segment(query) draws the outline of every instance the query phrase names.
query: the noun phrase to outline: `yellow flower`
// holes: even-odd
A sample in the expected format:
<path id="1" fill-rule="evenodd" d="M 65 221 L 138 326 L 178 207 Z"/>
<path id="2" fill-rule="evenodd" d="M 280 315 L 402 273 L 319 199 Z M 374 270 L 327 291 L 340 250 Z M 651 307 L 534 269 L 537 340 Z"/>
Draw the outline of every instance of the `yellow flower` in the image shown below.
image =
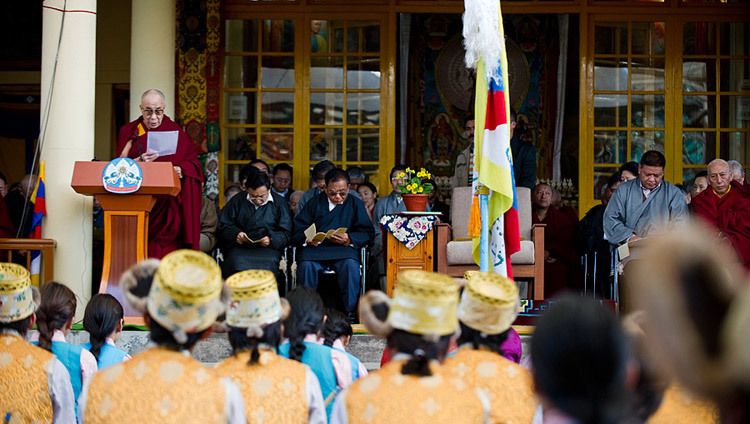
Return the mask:
<path id="1" fill-rule="evenodd" d="M 417 177 L 419 178 L 423 178 L 424 177 L 424 173 L 420 171 L 420 172 L 417 173 Z"/>
<path id="2" fill-rule="evenodd" d="M 423 187 L 419 187 L 418 192 L 418 193 L 422 193 L 424 191 Z"/>
<path id="3" fill-rule="evenodd" d="M 405 176 L 406 176 L 404 172 L 402 172 L 398 174 L 397 173 L 396 178 L 405 178 Z"/>
<path id="4" fill-rule="evenodd" d="M 431 178 L 431 174 L 429 172 L 425 171 L 426 177 L 426 178 L 430 179 L 428 178 Z"/>
<path id="5" fill-rule="evenodd" d="M 409 167 L 406 168 L 406 173 L 409 173 L 410 174 L 414 173 L 414 170 L 413 170 Z"/>

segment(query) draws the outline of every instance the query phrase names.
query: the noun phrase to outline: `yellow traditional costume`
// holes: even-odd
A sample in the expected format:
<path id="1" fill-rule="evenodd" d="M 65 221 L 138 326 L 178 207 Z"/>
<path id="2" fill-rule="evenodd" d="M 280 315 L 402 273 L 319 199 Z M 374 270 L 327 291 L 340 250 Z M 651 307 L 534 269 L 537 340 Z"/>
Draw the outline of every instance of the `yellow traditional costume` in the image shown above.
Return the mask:
<path id="1" fill-rule="evenodd" d="M 429 370 L 431 375 L 423 376 L 404 374 L 402 368 L 413 357 L 405 351 L 393 355 L 393 360 L 366 378 L 358 380 L 337 397 L 330 423 L 347 422 L 351 424 L 364 423 L 486 423 L 489 416 L 489 402 L 485 394 L 462 378 L 449 374 L 437 360 L 429 360 Z M 422 271 L 408 270 L 400 273 L 392 302 L 381 292 L 372 291 L 360 300 L 360 316 L 370 332 L 385 338 L 395 329 L 414 335 L 422 336 L 426 341 L 433 341 L 455 333 L 458 327 L 456 312 L 459 288 L 453 279 L 444 275 Z M 372 310 L 372 306 L 379 303 L 390 304 L 386 321 L 378 320 Z"/>
<path id="2" fill-rule="evenodd" d="M 249 364 L 252 353 L 250 350 L 243 350 L 226 359 L 216 367 L 219 373 L 232 379 L 240 389 L 245 403 L 246 416 L 248 423 L 307 423 L 325 424 L 327 419 L 320 387 L 317 377 L 307 365 L 276 355 L 275 346 L 260 344 L 258 348 L 259 356 L 257 363 Z M 232 275 L 227 281 L 231 299 L 226 316 L 226 324 L 234 328 L 247 329 L 248 337 L 259 338 L 263 337 L 263 327 L 276 323 L 288 316 L 288 305 L 280 299 L 275 278 L 272 272 L 265 270 L 249 270 Z"/>
<path id="3" fill-rule="evenodd" d="M 84 423 L 113 423 L 138 422 L 161 423 L 245 423 L 244 406 L 238 390 L 234 384 L 191 357 L 189 351 L 178 351 L 166 346 L 157 345 L 133 356 L 131 360 L 113 366 L 96 374 L 84 388 L 79 404 Z M 191 250 L 178 250 L 167 255 L 160 261 L 151 259 L 138 264 L 122 275 L 121 284 L 132 307 L 142 312 L 172 334 L 176 343 L 185 344 L 190 334 L 199 333 L 209 328 L 224 309 L 220 296 L 223 288 L 220 269 L 207 254 Z M 145 300 L 136 294 L 148 292 Z"/>
<path id="4" fill-rule="evenodd" d="M 538 403 L 533 388 L 533 382 L 529 371 L 505 358 L 495 351 L 481 345 L 476 348 L 469 343 L 462 345 L 454 356 L 446 360 L 445 367 L 450 375 L 463 380 L 486 391 L 490 399 L 491 405 L 490 423 L 531 423 Z M 458 306 L 458 320 L 466 326 L 485 335 L 497 335 L 507 331 L 518 314 L 519 308 L 519 292 L 515 282 L 497 274 L 475 272 L 466 276 L 468 281 Z"/>
<path id="5" fill-rule="evenodd" d="M 50 352 L 32 345 L 24 340 L 26 328 L 20 333 L 8 325 L 25 320 L 33 315 L 40 302 L 39 292 L 31 285 L 28 271 L 20 265 L 8 263 L 0 263 L 0 413 L 4 422 L 15 423 L 49 422 L 64 423 L 75 423 L 74 397 L 69 375 L 63 364 Z M 33 319 L 28 323 L 33 324 Z"/>

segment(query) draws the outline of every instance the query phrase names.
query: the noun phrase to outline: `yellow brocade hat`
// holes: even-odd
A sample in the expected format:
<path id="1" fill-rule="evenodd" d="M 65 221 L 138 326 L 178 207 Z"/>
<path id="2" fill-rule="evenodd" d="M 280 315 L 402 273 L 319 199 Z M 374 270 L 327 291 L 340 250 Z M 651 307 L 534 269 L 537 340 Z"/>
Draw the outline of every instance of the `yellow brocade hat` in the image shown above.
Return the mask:
<path id="1" fill-rule="evenodd" d="M 172 332 L 178 342 L 185 343 L 179 339 L 186 339 L 185 334 L 198 332 L 210 327 L 224 310 L 224 306 L 220 299 L 223 286 L 220 268 L 211 257 L 202 252 L 184 249 L 171 252 L 161 260 L 155 272 L 147 300 L 147 309 L 150 316 L 161 325 Z"/>
<path id="2" fill-rule="evenodd" d="M 284 317 L 284 309 L 278 291 L 275 276 L 270 270 L 248 270 L 234 274 L 226 280 L 231 299 L 226 315 L 226 323 L 234 327 L 259 329 L 265 325 L 275 323 Z M 262 329 L 260 335 L 262 336 Z"/>
<path id="3" fill-rule="evenodd" d="M 40 302 L 39 293 L 31 284 L 29 273 L 23 266 L 11 263 L 0 263 L 0 323 L 9 323 L 25 319 L 34 313 Z"/>
<path id="4" fill-rule="evenodd" d="M 516 283 L 512 280 L 494 273 L 476 272 L 470 276 L 462 294 L 457 313 L 459 320 L 468 327 L 489 335 L 499 334 L 508 330 L 517 316 L 520 309 L 519 291 Z"/>
<path id="5" fill-rule="evenodd" d="M 416 270 L 407 270 L 398 274 L 397 281 L 386 322 L 393 328 L 409 332 L 414 334 L 443 336 L 455 333 L 458 327 L 456 312 L 458 301 L 459 286 L 452 278 L 446 275 L 431 272 Z"/>

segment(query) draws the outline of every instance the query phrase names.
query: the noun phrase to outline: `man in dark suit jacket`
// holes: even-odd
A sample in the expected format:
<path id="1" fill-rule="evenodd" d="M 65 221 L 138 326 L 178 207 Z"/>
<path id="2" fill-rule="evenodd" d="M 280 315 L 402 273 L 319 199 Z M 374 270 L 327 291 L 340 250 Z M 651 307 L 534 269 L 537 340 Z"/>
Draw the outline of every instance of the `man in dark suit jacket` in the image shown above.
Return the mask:
<path id="1" fill-rule="evenodd" d="M 536 147 L 521 140 L 517 133 L 514 136 L 514 130 L 517 126 L 516 119 L 516 114 L 511 108 L 511 114 L 510 133 L 511 141 L 510 141 L 513 160 L 514 176 L 516 186 L 525 187 L 533 189 L 536 182 L 536 167 L 537 163 L 536 152 Z"/>

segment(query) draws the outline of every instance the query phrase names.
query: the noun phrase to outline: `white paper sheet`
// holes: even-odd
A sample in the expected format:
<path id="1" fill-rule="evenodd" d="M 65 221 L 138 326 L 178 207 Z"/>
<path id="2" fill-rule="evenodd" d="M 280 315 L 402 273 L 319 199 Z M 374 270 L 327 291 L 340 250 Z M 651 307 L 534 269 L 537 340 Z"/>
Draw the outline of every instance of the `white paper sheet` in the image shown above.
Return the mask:
<path id="1" fill-rule="evenodd" d="M 178 138 L 178 131 L 148 131 L 147 146 L 147 151 L 155 151 L 161 156 L 171 155 L 176 153 Z"/>

